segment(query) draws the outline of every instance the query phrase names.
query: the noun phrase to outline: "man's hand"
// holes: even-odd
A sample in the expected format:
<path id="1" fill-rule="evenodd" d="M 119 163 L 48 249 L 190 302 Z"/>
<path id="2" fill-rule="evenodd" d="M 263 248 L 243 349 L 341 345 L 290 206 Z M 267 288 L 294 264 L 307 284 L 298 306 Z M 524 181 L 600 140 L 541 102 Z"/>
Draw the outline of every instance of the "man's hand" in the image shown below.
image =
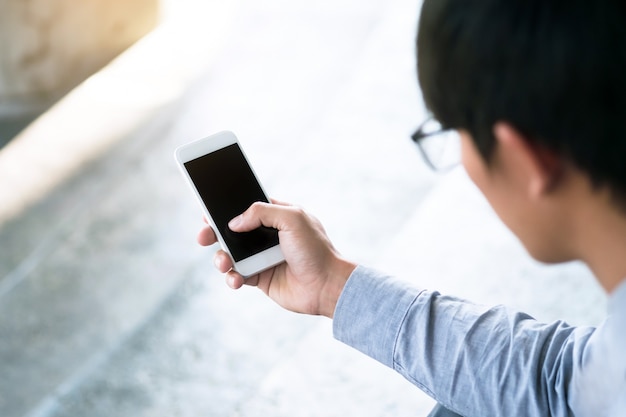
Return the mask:
<path id="1" fill-rule="evenodd" d="M 296 312 L 315 315 L 322 315 L 332 318 L 336 304 L 346 282 L 356 265 L 342 258 L 332 245 L 319 221 L 301 209 L 275 200 L 273 204 L 255 203 L 245 212 L 231 221 L 228 226 L 235 232 L 243 232 L 253 230 L 261 226 L 272 227 L 278 230 L 280 243 L 286 262 L 245 280 L 241 275 L 232 270 L 232 262 L 227 254 L 221 250 L 217 252 L 214 262 L 219 271 L 226 274 L 227 285 L 235 289 L 241 288 L 244 284 L 257 286 L 267 295 L 284 308 Z M 198 242 L 204 247 L 216 242 L 215 234 L 210 227 L 206 227 L 198 234 Z"/>

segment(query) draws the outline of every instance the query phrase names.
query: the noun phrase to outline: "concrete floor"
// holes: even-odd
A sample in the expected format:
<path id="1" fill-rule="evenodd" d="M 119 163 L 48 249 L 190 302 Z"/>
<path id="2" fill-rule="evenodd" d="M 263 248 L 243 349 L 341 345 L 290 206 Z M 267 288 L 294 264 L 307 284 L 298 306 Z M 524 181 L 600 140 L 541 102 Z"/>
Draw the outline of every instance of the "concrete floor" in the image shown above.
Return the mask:
<path id="1" fill-rule="evenodd" d="M 172 161 L 174 147 L 223 129 L 235 130 L 270 195 L 304 206 L 320 218 L 337 247 L 349 258 L 396 273 L 416 283 L 487 303 L 505 303 L 546 320 L 563 317 L 576 324 L 595 324 L 604 312 L 604 297 L 584 267 L 577 264 L 547 267 L 533 262 L 497 219 L 461 169 L 439 178 L 428 171 L 407 136 L 425 116 L 414 74 L 413 40 L 419 4 L 409 0 L 287 2 L 241 0 L 230 10 L 219 45 L 212 45 L 210 63 L 180 98 L 158 108 L 122 140 L 102 149 L 52 188 L 11 215 L 0 219 L 0 416 L 122 416 L 425 416 L 434 403 L 398 375 L 332 339 L 330 320 L 293 314 L 280 310 L 254 288 L 231 292 L 211 265 L 213 249 L 199 248 L 194 241 L 202 216 Z M 39 167 L 24 164 L 11 179 L 24 178 Z M 0 196 L 9 179 L 0 175 Z M 18 186 L 11 186 L 14 193 L 26 192 Z"/>

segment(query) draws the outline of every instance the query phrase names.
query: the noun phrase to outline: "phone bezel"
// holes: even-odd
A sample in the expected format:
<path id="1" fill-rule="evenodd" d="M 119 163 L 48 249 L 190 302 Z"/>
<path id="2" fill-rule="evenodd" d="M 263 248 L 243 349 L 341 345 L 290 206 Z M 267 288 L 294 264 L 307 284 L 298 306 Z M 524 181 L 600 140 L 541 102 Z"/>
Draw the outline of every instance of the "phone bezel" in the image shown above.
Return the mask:
<path id="1" fill-rule="evenodd" d="M 233 263 L 233 268 L 239 273 L 246 278 L 257 274 L 285 261 L 280 245 L 276 245 L 270 248 L 239 261 L 235 262 L 230 250 L 226 244 L 224 239 L 215 224 L 211 214 L 203 202 L 197 188 L 186 169 L 184 165 L 187 162 L 198 158 L 233 144 L 237 144 L 243 155 L 266 199 L 270 201 L 265 190 L 260 182 L 243 149 L 235 134 L 230 131 L 223 131 L 212 135 L 189 143 L 178 147 L 175 151 L 175 158 L 178 166 L 186 181 L 190 187 L 200 205 L 222 248 L 228 255 Z"/>

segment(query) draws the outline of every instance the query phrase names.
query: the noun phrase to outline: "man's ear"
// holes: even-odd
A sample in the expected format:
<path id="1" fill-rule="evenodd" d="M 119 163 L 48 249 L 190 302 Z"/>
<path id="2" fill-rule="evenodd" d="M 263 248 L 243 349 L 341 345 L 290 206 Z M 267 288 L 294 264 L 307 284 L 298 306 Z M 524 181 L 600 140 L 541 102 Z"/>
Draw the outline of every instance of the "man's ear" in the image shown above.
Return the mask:
<path id="1" fill-rule="evenodd" d="M 503 161 L 506 165 L 506 169 L 520 181 L 526 189 L 529 197 L 534 198 L 540 197 L 551 191 L 557 184 L 562 172 L 562 162 L 559 155 L 543 146 L 535 143 L 507 122 L 499 122 L 494 125 L 494 134 L 497 144 L 497 148 Z"/>

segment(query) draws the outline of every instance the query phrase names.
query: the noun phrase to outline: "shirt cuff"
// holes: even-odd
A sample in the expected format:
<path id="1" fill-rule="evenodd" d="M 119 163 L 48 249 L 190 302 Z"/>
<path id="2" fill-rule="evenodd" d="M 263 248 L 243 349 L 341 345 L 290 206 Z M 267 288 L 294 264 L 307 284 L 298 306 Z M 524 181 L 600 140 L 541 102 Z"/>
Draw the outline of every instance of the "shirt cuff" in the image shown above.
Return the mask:
<path id="1" fill-rule="evenodd" d="M 389 367 L 393 368 L 395 346 L 399 333 L 408 311 L 419 295 L 421 290 L 369 268 L 358 266 L 352 273 L 343 290 L 336 307 L 333 322 L 333 334 L 336 339 L 356 349 Z"/>

